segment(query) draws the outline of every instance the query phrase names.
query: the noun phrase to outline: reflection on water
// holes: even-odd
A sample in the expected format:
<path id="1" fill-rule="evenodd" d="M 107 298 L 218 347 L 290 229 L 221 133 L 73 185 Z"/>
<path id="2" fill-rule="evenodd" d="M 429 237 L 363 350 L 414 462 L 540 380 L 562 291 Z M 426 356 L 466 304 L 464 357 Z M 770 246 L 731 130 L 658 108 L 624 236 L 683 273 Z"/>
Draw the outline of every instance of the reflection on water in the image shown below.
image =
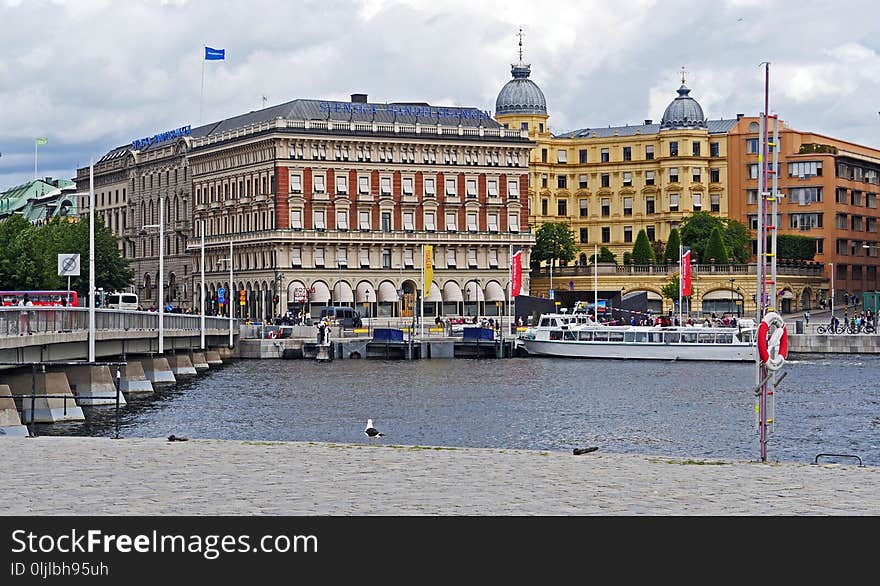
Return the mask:
<path id="1" fill-rule="evenodd" d="M 760 451 L 754 424 L 754 364 L 584 360 L 517 358 L 503 360 L 472 360 L 462 359 L 411 361 L 338 360 L 326 365 L 307 360 L 238 360 L 143 398 L 132 397 L 121 410 L 120 433 L 123 437 L 159 437 L 171 435 L 202 438 L 368 442 L 362 428 L 371 417 L 386 443 L 561 450 L 594 445 L 607 452 L 640 453 L 689 457 L 758 459 Z M 770 437 L 769 460 L 812 462 L 818 453 L 857 454 L 868 466 L 880 464 L 880 397 L 875 380 L 880 367 L 880 357 L 864 355 L 798 357 L 784 368 L 788 373 L 776 396 L 776 430 Z M 111 407 L 86 408 L 86 422 L 37 425 L 37 434 L 114 436 L 116 411 Z"/>

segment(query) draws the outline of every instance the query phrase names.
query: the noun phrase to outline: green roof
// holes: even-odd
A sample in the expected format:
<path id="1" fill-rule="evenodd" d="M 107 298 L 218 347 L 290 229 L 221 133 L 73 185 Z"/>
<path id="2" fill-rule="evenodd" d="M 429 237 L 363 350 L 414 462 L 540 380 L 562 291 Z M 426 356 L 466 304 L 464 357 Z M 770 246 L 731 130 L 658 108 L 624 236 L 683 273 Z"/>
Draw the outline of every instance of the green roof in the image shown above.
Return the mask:
<path id="1" fill-rule="evenodd" d="M 29 221 L 37 221 L 60 215 L 76 215 L 76 198 L 71 196 L 62 199 L 67 202 L 67 206 L 59 205 L 60 201 L 65 194 L 72 194 L 75 190 L 75 183 L 67 179 L 55 179 L 47 177 L 18 185 L 0 193 L 0 217 L 8 216 L 16 213 L 24 215 Z"/>

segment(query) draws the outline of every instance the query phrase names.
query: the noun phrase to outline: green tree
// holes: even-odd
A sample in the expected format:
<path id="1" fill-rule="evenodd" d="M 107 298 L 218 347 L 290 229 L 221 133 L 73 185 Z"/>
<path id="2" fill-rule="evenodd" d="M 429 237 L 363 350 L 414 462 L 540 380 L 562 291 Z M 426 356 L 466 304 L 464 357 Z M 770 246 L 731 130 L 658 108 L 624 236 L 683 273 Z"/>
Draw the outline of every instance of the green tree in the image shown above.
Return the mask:
<path id="1" fill-rule="evenodd" d="M 3 255 L 10 257 L 9 272 L 9 282 L 8 287 L 13 290 L 42 289 L 45 274 L 44 257 L 41 251 L 42 244 L 37 229 L 32 226 L 18 233 L 18 234 L 10 243 Z"/>
<path id="2" fill-rule="evenodd" d="M 816 243 L 815 239 L 807 236 L 779 234 L 777 237 L 777 258 L 782 259 L 805 260 L 813 260 L 816 249 Z"/>
<path id="3" fill-rule="evenodd" d="M 722 237 L 722 231 L 719 227 L 715 227 L 712 231 L 708 242 L 704 250 L 704 255 L 703 260 L 707 262 L 707 260 L 719 263 L 728 263 L 728 253 Z"/>
<path id="4" fill-rule="evenodd" d="M 651 246 L 653 250 L 656 263 L 660 264 L 664 264 L 664 259 L 665 245 L 662 241 L 658 240 L 651 241 Z"/>
<path id="5" fill-rule="evenodd" d="M 555 266 L 557 261 L 569 262 L 574 259 L 578 250 L 573 233 L 567 224 L 562 222 L 551 222 L 540 225 L 535 236 L 536 242 L 531 255 L 532 261 L 543 262 L 550 262 L 551 268 Z"/>
<path id="6" fill-rule="evenodd" d="M 607 247 L 603 246 L 600 250 L 598 257 L 598 263 L 610 263 L 617 264 L 616 255 Z M 596 255 L 590 255 L 590 263 L 595 265 L 596 261 Z"/>
<path id="7" fill-rule="evenodd" d="M 674 264 L 678 264 L 678 260 L 680 252 L 680 248 L 681 242 L 678 229 L 673 228 L 670 233 L 669 241 L 667 242 L 664 254 L 661 260 Z"/>
<path id="8" fill-rule="evenodd" d="M 656 260 L 655 258 L 653 249 L 647 235 L 646 231 L 643 228 L 638 234 L 632 250 L 632 259 L 634 264 L 644 265 L 649 264 L 654 264 Z"/>
<path id="9" fill-rule="evenodd" d="M 714 256 L 706 252 L 713 229 L 718 228 L 721 233 L 722 239 L 728 252 L 728 258 L 739 263 L 746 263 L 751 257 L 751 236 L 747 227 L 738 221 L 719 218 L 705 211 L 698 211 L 683 219 L 679 235 L 682 244 L 691 248 L 693 255 L 703 263 Z"/>
<path id="10" fill-rule="evenodd" d="M 723 239 L 731 261 L 742 264 L 748 263 L 752 256 L 751 250 L 751 234 L 747 226 L 742 223 L 735 220 L 725 220 L 726 227 L 723 233 Z"/>
<path id="11" fill-rule="evenodd" d="M 13 250 L 14 243 L 22 233 L 33 230 L 33 226 L 20 215 L 13 215 L 7 220 L 0 223 L 0 289 L 9 290 L 19 290 L 19 283 L 14 275 L 18 273 L 17 260 Z"/>
<path id="12" fill-rule="evenodd" d="M 705 211 L 697 211 L 690 216 L 683 218 L 681 225 L 679 236 L 683 245 L 690 247 L 696 257 L 701 261 L 710 258 L 704 254 L 704 251 L 714 228 L 718 228 L 723 231 L 725 227 L 724 222 L 719 218 Z"/>
<path id="13" fill-rule="evenodd" d="M 664 297 L 677 301 L 679 297 L 680 281 L 679 273 L 674 273 L 670 281 L 661 287 L 661 292 Z"/>

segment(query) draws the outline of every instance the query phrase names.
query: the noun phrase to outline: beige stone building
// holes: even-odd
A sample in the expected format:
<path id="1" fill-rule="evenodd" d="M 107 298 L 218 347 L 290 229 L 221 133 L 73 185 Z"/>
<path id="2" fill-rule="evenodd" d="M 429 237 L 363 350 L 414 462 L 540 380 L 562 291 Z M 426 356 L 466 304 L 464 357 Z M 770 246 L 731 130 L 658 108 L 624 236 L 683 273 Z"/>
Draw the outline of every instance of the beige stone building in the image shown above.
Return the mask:
<path id="1" fill-rule="evenodd" d="M 200 240 L 204 230 L 208 295 L 215 300 L 220 288 L 232 292 L 236 314 L 258 318 L 290 311 L 317 314 L 324 305 L 346 305 L 370 316 L 411 317 L 419 304 L 424 246 L 433 246 L 434 277 L 425 300 L 425 316 L 474 314 L 497 315 L 508 310 L 510 251 L 522 247 L 526 264 L 534 238 L 529 229 L 527 165 L 533 144 L 520 129 L 504 129 L 487 113 L 471 108 L 436 107 L 426 104 L 370 104 L 363 94 L 353 94 L 351 102 L 294 101 L 216 123 L 209 132 L 194 138 L 188 158 L 193 180 L 195 237 L 191 244 L 193 291 L 197 292 Z M 233 282 L 230 288 L 227 260 L 232 242 Z M 244 290 L 244 306 L 238 303 Z"/>

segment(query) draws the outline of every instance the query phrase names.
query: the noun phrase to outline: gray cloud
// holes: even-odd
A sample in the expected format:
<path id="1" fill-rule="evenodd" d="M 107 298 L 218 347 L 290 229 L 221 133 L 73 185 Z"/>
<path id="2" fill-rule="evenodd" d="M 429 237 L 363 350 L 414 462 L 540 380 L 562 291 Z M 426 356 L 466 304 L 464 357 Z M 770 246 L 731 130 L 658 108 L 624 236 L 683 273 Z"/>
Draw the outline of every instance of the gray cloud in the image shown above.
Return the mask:
<path id="1" fill-rule="evenodd" d="M 647 0 L 612 3 L 596 1 L 540 3 L 512 0 L 426 2 L 414 0 L 316 1 L 220 1 L 0 0 L 0 20 L 4 25 L 0 51 L 0 189 L 25 181 L 33 176 L 33 137 L 47 135 L 50 144 L 40 147 L 40 174 L 72 178 L 76 168 L 135 138 L 188 124 L 198 125 L 202 67 L 205 66 L 204 123 L 260 108 L 265 94 L 271 105 L 297 98 L 347 99 L 351 92 L 366 92 L 373 101 L 415 100 L 492 109 L 498 91 L 509 78 L 509 65 L 516 60 L 516 29 L 525 29 L 525 61 L 532 63 L 532 77 L 546 94 L 554 131 L 658 119 L 678 86 L 679 67 L 686 66 L 692 94 L 711 118 L 757 113 L 763 104 L 763 61 L 771 61 L 771 108 L 792 126 L 876 147 L 880 118 L 874 98 L 880 88 L 879 27 L 871 17 L 873 4 L 865 0 L 845 2 Z M 203 46 L 227 49 L 226 61 L 202 62 Z"/>

